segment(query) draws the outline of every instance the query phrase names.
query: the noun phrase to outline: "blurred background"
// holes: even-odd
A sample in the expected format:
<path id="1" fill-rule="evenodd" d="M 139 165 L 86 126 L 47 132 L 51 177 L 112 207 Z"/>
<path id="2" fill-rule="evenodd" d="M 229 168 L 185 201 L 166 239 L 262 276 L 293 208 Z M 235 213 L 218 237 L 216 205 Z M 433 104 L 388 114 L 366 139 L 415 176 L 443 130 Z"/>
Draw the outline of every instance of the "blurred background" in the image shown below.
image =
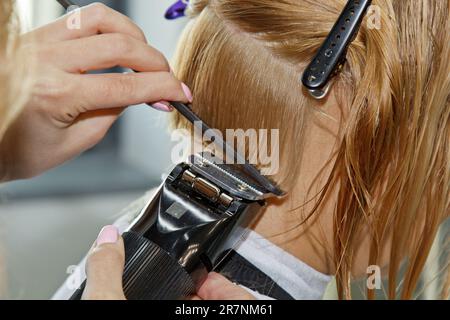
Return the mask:
<path id="1" fill-rule="evenodd" d="M 90 247 L 101 227 L 114 221 L 120 211 L 130 203 L 161 182 L 161 176 L 171 168 L 170 155 L 171 143 L 167 125 L 167 115 L 153 110 L 147 106 L 138 106 L 127 111 L 110 132 L 101 144 L 69 163 L 33 180 L 10 183 L 0 187 L 0 241 L 6 262 L 6 276 L 8 280 L 7 297 L 14 299 L 49 299 L 66 277 L 67 267 L 78 263 Z M 165 10 L 175 1 L 171 0 L 110 0 L 102 2 L 130 16 L 145 32 L 151 44 L 169 57 L 173 55 L 178 38 L 187 20 L 168 21 L 164 19 Z M 29 30 L 49 22 L 62 15 L 64 11 L 55 0 L 18 0 L 24 30 Z M 77 0 L 77 4 L 83 5 L 93 2 Z"/>
<path id="2" fill-rule="evenodd" d="M 168 116 L 153 110 L 147 106 L 138 106 L 127 111 L 110 132 L 101 144 L 69 163 L 33 180 L 0 185 L 0 242 L 2 246 L 0 254 L 0 266 L 7 266 L 1 279 L 7 279 L 6 297 L 13 299 L 49 299 L 68 276 L 66 271 L 68 266 L 77 264 L 91 246 L 101 228 L 117 219 L 119 212 L 129 204 L 160 183 L 163 175 L 171 168 L 170 158 L 171 142 L 167 126 Z M 166 21 L 163 14 L 175 0 L 107 0 L 102 2 L 130 16 L 145 32 L 151 44 L 170 58 L 174 52 L 179 36 L 187 20 Z M 448 239 L 450 223 L 446 222 L 432 251 L 428 271 L 424 274 L 417 298 L 436 298 L 443 280 L 435 277 L 447 263 L 448 245 L 443 245 Z M 55 0 L 17 0 L 20 9 L 24 30 L 30 30 L 53 20 L 65 13 Z M 355 298 L 362 298 L 364 294 L 364 283 L 355 283 Z M 326 295 L 326 299 L 336 299 L 336 291 L 332 283 Z M 77 0 L 77 4 L 84 5 L 95 1 Z"/>

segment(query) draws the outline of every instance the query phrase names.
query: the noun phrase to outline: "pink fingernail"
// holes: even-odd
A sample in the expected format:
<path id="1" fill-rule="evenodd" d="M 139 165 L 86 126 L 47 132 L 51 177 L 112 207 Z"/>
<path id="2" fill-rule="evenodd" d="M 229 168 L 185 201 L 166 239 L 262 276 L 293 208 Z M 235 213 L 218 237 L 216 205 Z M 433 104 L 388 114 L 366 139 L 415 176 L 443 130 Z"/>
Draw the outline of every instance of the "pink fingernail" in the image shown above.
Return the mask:
<path id="1" fill-rule="evenodd" d="M 189 102 L 192 103 L 193 101 L 193 96 L 191 91 L 187 85 L 183 83 L 182 84 L 182 88 Z"/>
<path id="2" fill-rule="evenodd" d="M 118 229 L 114 226 L 110 225 L 103 228 L 99 234 L 96 243 L 97 247 L 103 244 L 112 244 L 117 242 L 119 238 L 119 233 Z"/>
<path id="3" fill-rule="evenodd" d="M 152 105 L 152 107 L 160 111 L 167 112 L 172 112 L 174 110 L 170 103 L 165 101 L 161 101 L 161 102 L 156 103 Z"/>

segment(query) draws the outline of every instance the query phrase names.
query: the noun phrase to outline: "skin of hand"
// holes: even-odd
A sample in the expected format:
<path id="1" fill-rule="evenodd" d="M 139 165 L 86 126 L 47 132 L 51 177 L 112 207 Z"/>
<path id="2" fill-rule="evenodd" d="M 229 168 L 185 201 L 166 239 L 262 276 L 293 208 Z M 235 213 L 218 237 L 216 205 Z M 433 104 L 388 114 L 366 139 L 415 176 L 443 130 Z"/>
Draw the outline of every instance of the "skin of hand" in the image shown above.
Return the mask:
<path id="1" fill-rule="evenodd" d="M 244 289 L 233 283 L 223 276 L 217 273 L 210 273 L 206 281 L 200 289 L 196 296 L 192 297 L 192 300 L 236 300 L 234 301 L 243 300 L 255 300 L 255 297 L 248 292 Z"/>
<path id="2" fill-rule="evenodd" d="M 124 243 L 116 227 L 112 226 L 108 226 L 103 228 L 99 235 L 88 256 L 86 267 L 87 281 L 82 300 L 125 300 L 122 284 L 122 280 L 125 258 Z M 254 297 L 244 289 L 232 283 L 224 277 L 216 273 L 211 273 L 205 283 L 201 288 L 196 296 L 191 298 L 191 300 L 254 300 Z"/>
<path id="3" fill-rule="evenodd" d="M 80 13 L 81 28 L 73 29 L 68 27 L 69 14 L 54 22 L 22 36 L 21 42 L 30 62 L 32 84 L 29 98 L 20 115 L 7 131 L 0 144 L 0 181 L 30 178 L 59 165 L 96 145 L 104 136 L 123 111 L 125 106 L 147 103 L 162 111 L 173 111 L 168 101 L 192 102 L 192 94 L 187 87 L 173 76 L 168 62 L 160 52 L 148 45 L 143 32 L 127 17 L 101 4 L 94 4 L 81 8 Z M 108 74 L 88 74 L 89 71 L 102 70 L 118 66 L 139 72 Z"/>

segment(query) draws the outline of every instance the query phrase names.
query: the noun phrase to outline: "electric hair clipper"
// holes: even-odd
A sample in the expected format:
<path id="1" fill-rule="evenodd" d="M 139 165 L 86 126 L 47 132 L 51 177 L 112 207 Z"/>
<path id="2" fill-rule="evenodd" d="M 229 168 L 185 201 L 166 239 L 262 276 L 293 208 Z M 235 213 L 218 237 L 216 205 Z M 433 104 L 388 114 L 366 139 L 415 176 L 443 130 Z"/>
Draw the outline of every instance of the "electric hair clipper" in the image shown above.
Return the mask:
<path id="1" fill-rule="evenodd" d="M 162 185 L 156 195 L 148 203 L 128 231 L 123 234 L 125 245 L 126 259 L 123 280 L 125 296 L 131 300 L 176 300 L 185 298 L 196 293 L 207 277 L 208 273 L 218 266 L 230 250 L 236 247 L 245 236 L 246 227 L 264 206 L 266 199 L 274 195 L 244 172 L 241 165 L 218 165 L 213 162 L 211 153 L 191 156 L 190 161 L 176 166 Z M 71 300 L 81 299 L 84 285 L 74 293 Z"/>

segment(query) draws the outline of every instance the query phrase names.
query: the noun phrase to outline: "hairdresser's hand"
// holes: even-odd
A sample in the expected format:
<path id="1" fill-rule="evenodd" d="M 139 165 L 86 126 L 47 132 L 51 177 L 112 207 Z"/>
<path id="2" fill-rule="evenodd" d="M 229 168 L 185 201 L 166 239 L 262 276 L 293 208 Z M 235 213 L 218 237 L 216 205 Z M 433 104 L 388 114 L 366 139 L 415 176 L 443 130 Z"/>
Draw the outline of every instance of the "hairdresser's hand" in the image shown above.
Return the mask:
<path id="1" fill-rule="evenodd" d="M 124 300 L 125 296 L 123 291 L 122 282 L 125 259 L 125 255 L 123 239 L 119 235 L 117 228 L 113 226 L 108 226 L 103 228 L 88 256 L 86 266 L 87 280 L 86 287 L 83 294 L 83 300 Z M 199 291 L 197 296 L 191 298 L 193 300 L 254 300 L 255 298 L 245 290 L 238 286 L 232 283 L 224 277 L 216 273 L 211 273 L 205 283 Z"/>
<path id="2" fill-rule="evenodd" d="M 255 297 L 248 292 L 244 289 L 233 283 L 221 275 L 217 273 L 210 273 L 206 282 L 200 289 L 196 296 L 191 299 L 194 300 L 255 300 Z"/>
<path id="3" fill-rule="evenodd" d="M 125 256 L 123 239 L 119 235 L 117 228 L 113 226 L 106 226 L 100 233 L 96 242 L 90 252 L 88 256 L 86 267 L 87 279 L 86 287 L 83 294 L 82 300 L 125 300 L 124 293 L 122 287 L 122 277 L 124 268 Z"/>
<path id="4" fill-rule="evenodd" d="M 68 25 L 74 26 L 70 15 L 23 36 L 22 41 L 26 47 L 27 59 L 34 64 L 34 78 L 31 87 L 31 95 L 21 115 L 9 130 L 0 146 L 0 181 L 27 178 L 38 175 L 74 157 L 97 144 L 104 136 L 126 106 L 144 103 L 152 104 L 157 109 L 168 111 L 173 110 L 165 101 L 175 101 L 188 102 L 193 98 L 189 90 L 171 74 L 169 64 L 162 54 L 147 44 L 144 34 L 133 22 L 123 15 L 100 4 L 94 4 L 81 9 L 80 28 L 70 29 Z M 120 66 L 138 71 L 141 73 L 116 74 L 87 74 L 88 71 L 101 70 L 115 66 Z"/>

